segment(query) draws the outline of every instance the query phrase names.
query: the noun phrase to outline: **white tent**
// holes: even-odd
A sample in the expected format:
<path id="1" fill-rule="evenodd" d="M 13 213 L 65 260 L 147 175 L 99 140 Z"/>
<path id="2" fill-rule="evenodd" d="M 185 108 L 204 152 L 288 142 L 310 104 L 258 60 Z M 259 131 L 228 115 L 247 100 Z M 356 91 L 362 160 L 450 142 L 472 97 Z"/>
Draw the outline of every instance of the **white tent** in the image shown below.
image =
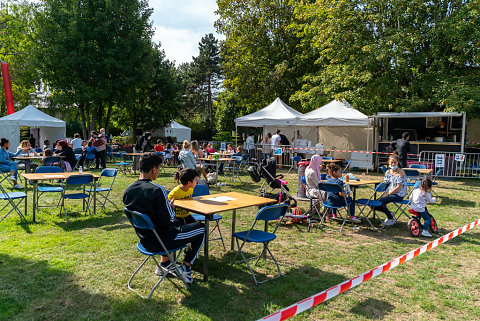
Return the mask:
<path id="1" fill-rule="evenodd" d="M 21 110 L 0 119 L 0 137 L 6 137 L 10 142 L 12 153 L 20 143 L 20 126 L 39 128 L 39 133 L 37 143 L 40 147 L 42 141 L 47 139 L 54 143 L 58 139 L 65 139 L 66 133 L 66 125 L 65 121 L 53 117 L 39 110 L 32 105 L 29 105 Z"/>
<path id="2" fill-rule="evenodd" d="M 163 128 L 159 128 L 158 132 L 160 136 L 169 137 L 167 136 L 176 137 L 176 142 L 182 142 L 185 140 L 191 141 L 191 128 L 184 126 L 173 120 L 168 125 Z"/>
<path id="3" fill-rule="evenodd" d="M 298 120 L 303 114 L 290 107 L 283 102 L 280 98 L 276 98 L 276 100 L 272 103 L 266 107 L 258 111 L 251 114 L 240 117 L 235 119 L 235 124 L 239 127 L 253 127 L 276 126 L 290 126 L 295 125 Z"/>
<path id="4" fill-rule="evenodd" d="M 329 103 L 302 116 L 300 122 L 299 120 L 298 125 L 311 126 L 323 126 L 336 127 L 340 126 L 347 127 L 368 127 L 368 116 L 355 109 L 345 101 L 341 102 L 334 100 Z"/>

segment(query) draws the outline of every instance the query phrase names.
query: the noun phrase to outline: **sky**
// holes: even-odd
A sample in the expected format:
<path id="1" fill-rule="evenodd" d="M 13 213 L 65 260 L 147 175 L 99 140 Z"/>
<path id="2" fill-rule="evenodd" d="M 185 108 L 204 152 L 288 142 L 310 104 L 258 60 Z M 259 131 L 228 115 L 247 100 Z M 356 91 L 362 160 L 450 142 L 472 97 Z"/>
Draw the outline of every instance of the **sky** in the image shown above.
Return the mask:
<path id="1" fill-rule="evenodd" d="M 177 66 L 182 63 L 192 61 L 192 56 L 198 56 L 198 44 L 203 36 L 208 33 L 213 33 L 217 39 L 225 39 L 215 32 L 214 23 L 216 19 L 215 11 L 217 10 L 216 0 L 179 0 L 175 1 L 169 0 L 149 0 L 149 5 L 154 11 L 151 17 L 155 31 L 153 39 L 156 43 L 161 42 L 161 46 L 165 52 L 167 60 L 174 61 Z"/>

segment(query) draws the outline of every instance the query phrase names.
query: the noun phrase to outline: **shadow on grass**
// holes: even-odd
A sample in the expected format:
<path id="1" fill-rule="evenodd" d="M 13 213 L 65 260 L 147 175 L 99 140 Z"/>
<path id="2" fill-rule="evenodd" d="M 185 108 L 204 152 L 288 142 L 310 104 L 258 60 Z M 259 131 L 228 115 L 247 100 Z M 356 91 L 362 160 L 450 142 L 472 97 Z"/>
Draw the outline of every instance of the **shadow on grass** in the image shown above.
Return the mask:
<path id="1" fill-rule="evenodd" d="M 477 202 L 458 199 L 454 199 L 450 198 L 447 196 L 441 195 L 441 204 L 443 205 L 447 205 L 463 207 L 476 207 Z"/>
<path id="2" fill-rule="evenodd" d="M 83 212 L 77 213 L 69 213 L 69 217 L 70 223 L 65 221 L 61 222 L 54 222 L 54 224 L 60 227 L 66 231 L 70 231 L 79 230 L 87 228 L 98 228 L 104 226 L 111 226 L 116 224 L 125 222 L 126 218 L 121 211 L 112 211 L 104 213 L 100 216 L 95 216 L 92 212 L 93 217 L 91 219 L 89 215 L 85 216 Z M 113 227 L 111 229 L 119 229 Z M 63 220 L 65 215 L 62 215 Z"/>
<path id="3" fill-rule="evenodd" d="M 323 271 L 315 267 L 286 264 L 279 261 L 283 275 L 260 285 L 256 285 L 245 263 L 238 263 L 231 265 L 235 252 L 230 252 L 219 258 L 211 258 L 210 263 L 210 278 L 208 283 L 199 282 L 192 290 L 195 294 L 182 299 L 182 305 L 196 311 L 212 320 L 235 320 L 258 319 L 312 295 L 322 290 L 327 289 L 347 279 L 342 275 Z M 264 261 L 260 260 L 258 266 L 253 265 L 254 261 L 250 261 L 258 280 L 264 280 L 268 272 L 268 277 L 275 275 L 277 271 L 274 262 L 270 260 Z M 215 298 L 214 302 L 205 302 L 209 298 Z M 274 253 L 278 259 L 281 253 Z"/>
<path id="4" fill-rule="evenodd" d="M 386 301 L 369 298 L 361 302 L 360 302 L 351 309 L 350 312 L 364 317 L 368 319 L 373 319 L 375 320 L 384 319 L 386 315 L 388 315 L 395 307 Z"/>

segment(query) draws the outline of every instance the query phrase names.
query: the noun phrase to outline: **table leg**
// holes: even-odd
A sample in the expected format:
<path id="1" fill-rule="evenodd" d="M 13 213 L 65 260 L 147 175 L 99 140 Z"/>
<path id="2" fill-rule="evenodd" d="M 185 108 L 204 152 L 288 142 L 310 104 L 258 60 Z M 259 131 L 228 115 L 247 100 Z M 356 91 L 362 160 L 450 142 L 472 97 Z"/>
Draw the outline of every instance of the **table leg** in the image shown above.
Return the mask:
<path id="1" fill-rule="evenodd" d="M 204 245 L 204 279 L 203 279 L 205 282 L 208 281 L 208 264 L 209 244 L 209 240 L 208 242 L 209 236 L 209 224 L 210 218 L 207 214 L 205 217 L 205 226 Z"/>
<path id="2" fill-rule="evenodd" d="M 34 180 L 33 191 L 33 222 L 36 222 L 35 215 L 36 215 L 36 211 L 38 206 L 37 201 L 37 193 L 38 193 L 37 189 L 38 185 L 38 181 L 36 180 Z"/>
<path id="3" fill-rule="evenodd" d="M 231 250 L 234 250 L 234 239 L 233 234 L 235 233 L 236 223 L 236 210 L 233 210 L 232 213 L 232 229 L 231 246 Z"/>
<path id="4" fill-rule="evenodd" d="M 215 181 L 216 185 L 218 183 L 219 167 L 219 163 L 218 161 L 214 162 L 216 163 L 216 183 Z"/>
<path id="5" fill-rule="evenodd" d="M 262 259 L 266 260 L 266 246 L 264 243 L 263 249 L 261 255 Z M 266 220 L 264 223 L 264 231 L 267 232 L 268 232 L 268 223 Z"/>
<path id="6" fill-rule="evenodd" d="M 93 211 L 94 215 L 96 214 L 96 192 L 98 180 L 96 178 L 94 181 L 94 186 L 93 199 L 94 197 L 93 201 L 94 205 Z"/>
<path id="7" fill-rule="evenodd" d="M 29 184 L 25 184 L 25 195 L 26 193 L 25 200 L 25 217 L 26 217 L 28 213 L 27 212 L 27 200 L 28 192 L 27 194 L 28 189 L 27 185 Z"/>

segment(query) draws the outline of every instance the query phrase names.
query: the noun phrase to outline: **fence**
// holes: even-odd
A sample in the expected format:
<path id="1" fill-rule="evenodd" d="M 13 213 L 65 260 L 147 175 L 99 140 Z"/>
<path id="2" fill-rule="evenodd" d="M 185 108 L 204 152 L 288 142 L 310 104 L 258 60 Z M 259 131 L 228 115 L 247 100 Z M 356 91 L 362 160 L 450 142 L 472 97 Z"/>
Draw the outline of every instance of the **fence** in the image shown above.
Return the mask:
<path id="1" fill-rule="evenodd" d="M 443 172 L 439 176 L 448 177 L 480 178 L 479 174 L 480 168 L 480 153 L 461 153 L 455 152 L 433 151 L 422 151 L 419 157 L 418 164 L 426 165 L 429 168 L 433 169 L 436 174 L 438 169 L 443 169 Z"/>
<path id="2" fill-rule="evenodd" d="M 255 159 L 260 160 L 264 159 L 264 156 L 276 156 L 277 162 L 277 166 L 281 168 L 282 167 L 288 167 L 292 166 L 292 161 L 294 150 L 292 150 L 290 145 L 279 145 L 274 147 L 271 153 L 266 154 L 266 155 L 263 153 L 262 144 L 255 144 Z M 281 154 L 277 154 L 273 152 L 279 149 L 281 149 Z"/>

